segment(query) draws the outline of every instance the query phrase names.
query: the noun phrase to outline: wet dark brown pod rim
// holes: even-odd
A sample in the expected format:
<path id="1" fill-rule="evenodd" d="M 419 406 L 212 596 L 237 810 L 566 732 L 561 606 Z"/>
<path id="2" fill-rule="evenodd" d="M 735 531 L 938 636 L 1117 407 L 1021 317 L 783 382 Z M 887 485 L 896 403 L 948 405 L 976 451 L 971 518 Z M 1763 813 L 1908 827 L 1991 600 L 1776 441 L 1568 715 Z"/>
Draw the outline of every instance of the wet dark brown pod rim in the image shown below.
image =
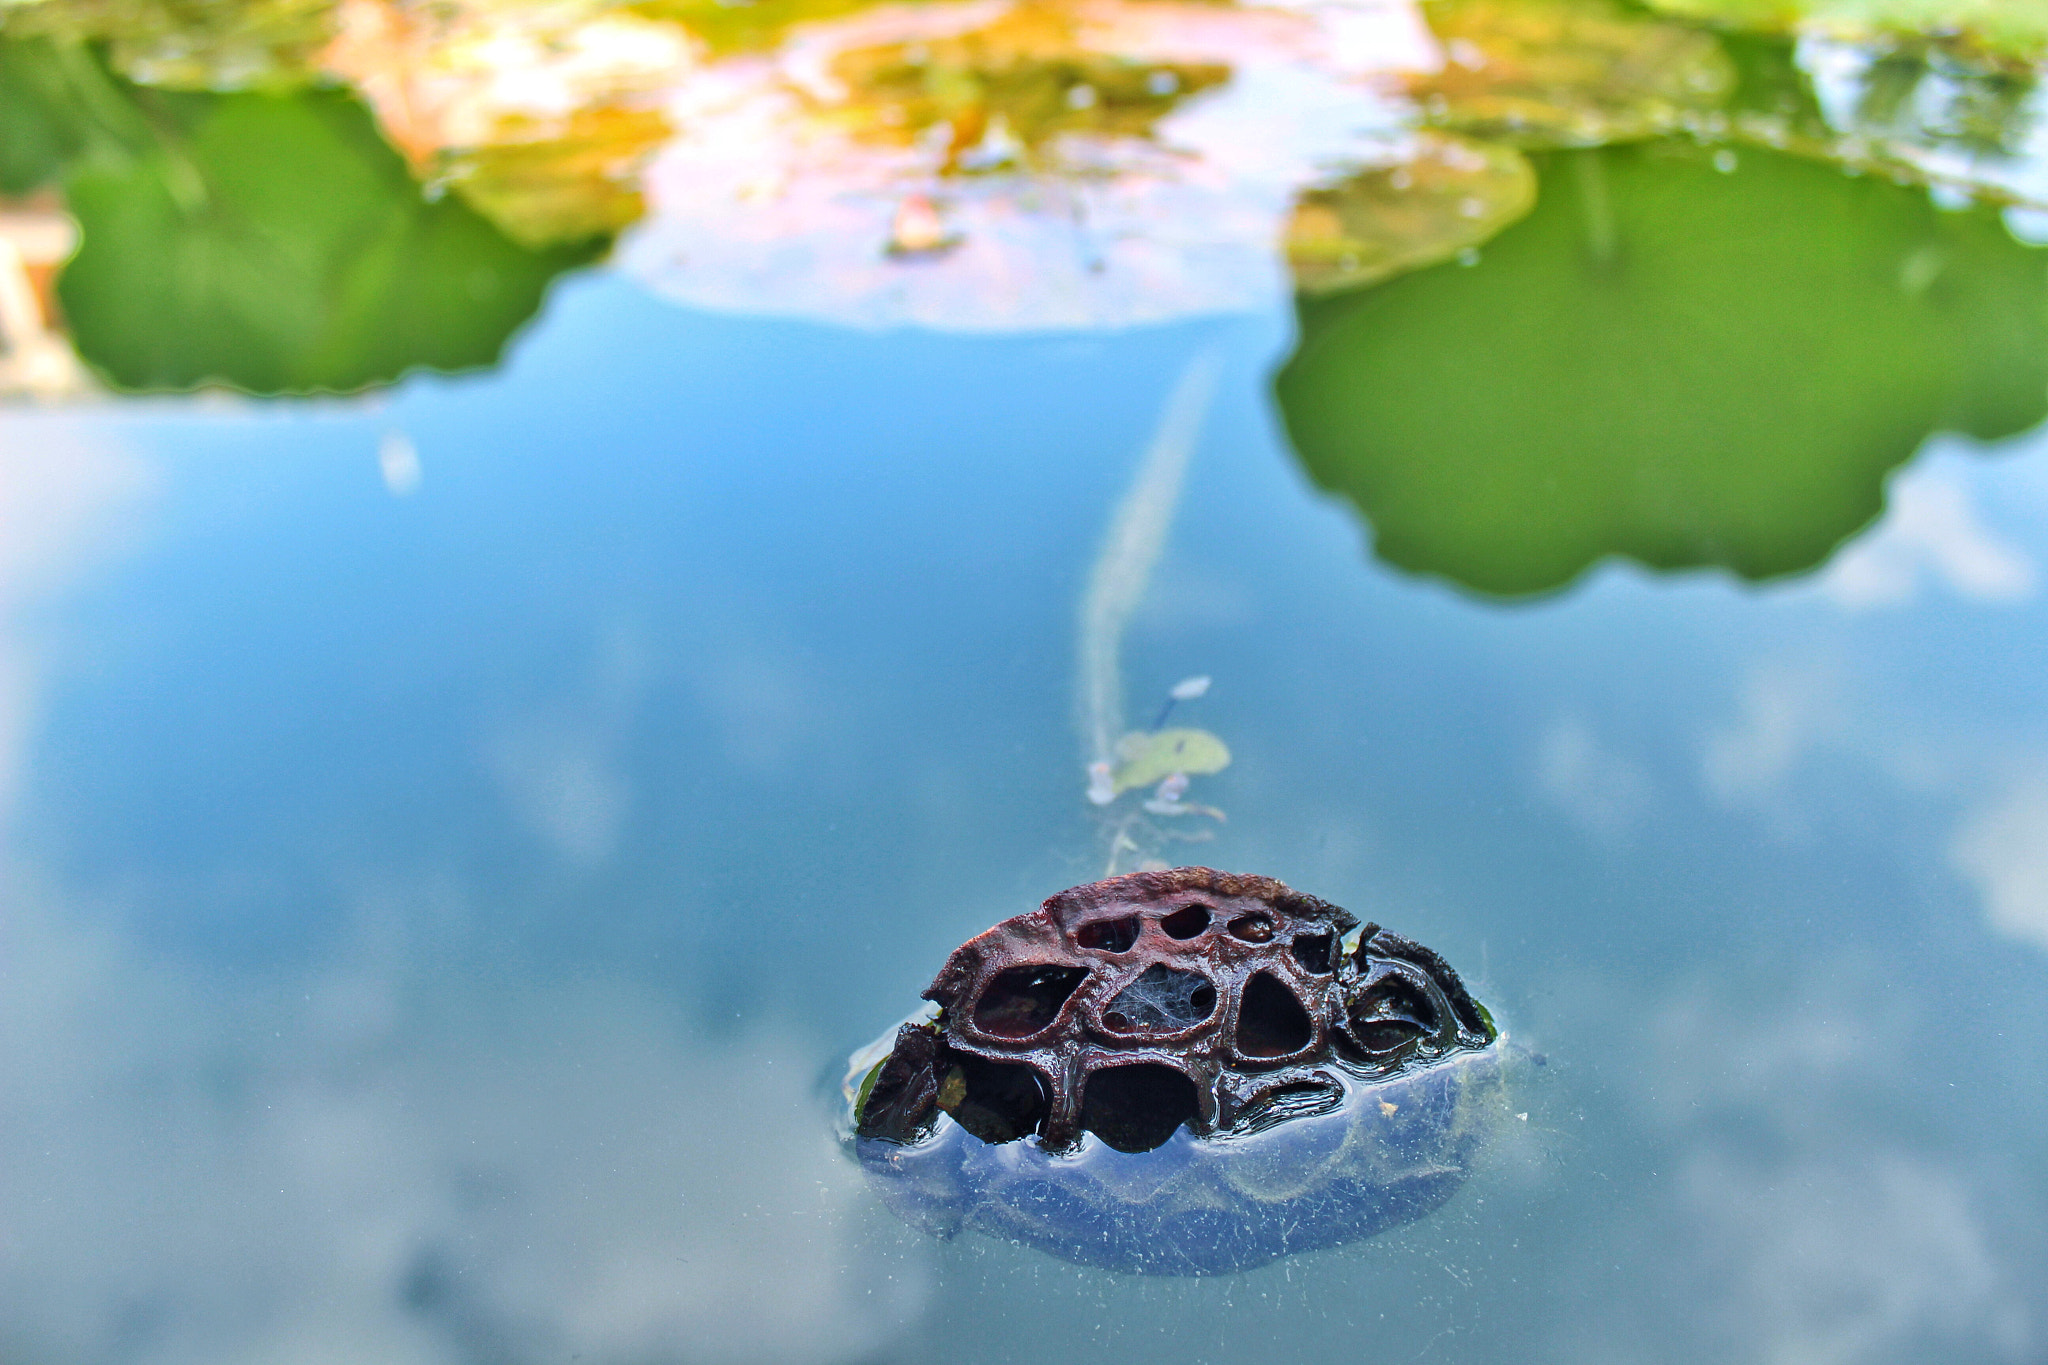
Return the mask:
<path id="1" fill-rule="evenodd" d="M 1150 1151 L 1183 1126 L 1198 1137 L 1256 1130 L 1328 1107 L 1342 1088 L 1338 1073 L 1380 1079 L 1491 1043 L 1497 1031 L 1445 961 L 1421 945 L 1368 924 L 1351 954 L 1340 947 L 1357 922 L 1348 912 L 1266 877 L 1189 867 L 1131 874 L 1072 888 L 966 942 L 951 954 L 924 996 L 940 1007 L 932 1023 L 906 1025 L 858 1098 L 857 1135 L 914 1143 L 944 1114 L 990 1144 L 1033 1138 L 1053 1152 L 1070 1148 L 1089 1132 L 1119 1151 Z"/>

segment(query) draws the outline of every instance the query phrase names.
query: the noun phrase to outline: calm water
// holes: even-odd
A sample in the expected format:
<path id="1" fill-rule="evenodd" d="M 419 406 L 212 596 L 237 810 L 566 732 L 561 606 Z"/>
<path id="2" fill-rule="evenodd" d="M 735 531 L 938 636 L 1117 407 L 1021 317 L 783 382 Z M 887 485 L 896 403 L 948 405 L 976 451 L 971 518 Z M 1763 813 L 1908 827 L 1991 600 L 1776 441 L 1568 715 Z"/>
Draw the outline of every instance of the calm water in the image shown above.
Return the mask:
<path id="1" fill-rule="evenodd" d="M 498 369 L 341 399 L 129 398 L 0 412 L 0 1356 L 22 1365 L 1032 1362 L 1459 1361 L 1841 1363 L 2048 1359 L 2048 586 L 2048 454 L 2030 302 L 2000 356 L 1923 393 L 1883 365 L 1930 324 L 1850 297 L 1807 335 L 1808 295 L 1760 287 L 1764 363 L 1710 391 L 1568 363 L 1522 383 L 1511 324 L 1467 333 L 1483 364 L 1433 368 L 1371 338 L 1546 308 L 1543 207 L 1474 269 L 1446 264 L 1386 285 L 1341 402 L 1296 394 L 1331 316 L 1283 301 L 1147 327 L 963 336 L 700 311 L 609 269 L 567 275 Z M 1197 787 L 1229 820 L 1173 857 L 1276 876 L 1443 951 L 1522 1046 L 1513 1129 L 1447 1208 L 1407 1230 L 1234 1277 L 1170 1282 L 1101 1274 L 974 1236 L 939 1244 L 895 1224 L 832 1141 L 834 1087 L 847 1053 L 901 1018 L 955 943 L 1102 869 L 1074 717 L 1076 605 L 1107 525 L 1184 370 L 1205 353 L 1223 361 L 1164 555 L 1123 646 L 1133 716 L 1194 673 L 1216 681 L 1183 715 L 1227 739 L 1235 762 Z M 1589 572 L 1514 547 L 1593 508 L 1592 492 L 1544 507 L 1483 458 L 1528 391 L 1559 396 L 1523 466 L 1540 488 L 1599 443 L 1569 422 L 1612 401 L 1678 443 L 1708 409 L 1744 412 L 1741 444 L 1701 440 L 1776 508 L 1845 507 L 1767 541 L 1814 540 L 1803 572 L 1764 583 L 1605 559 Z M 1885 298 L 1938 298 L 1943 269 L 1991 291 L 1959 335 L 1989 336 L 2007 275 L 2041 289 L 2039 258 L 1974 218 L 1932 215 L 1917 187 L 1896 225 L 1850 203 L 1796 229 L 1820 253 L 1880 238 Z M 1584 208 L 1589 241 L 1653 242 L 1655 205 L 1631 219 L 1630 162 L 1542 165 L 1547 203 Z M 1405 446 L 1389 467 L 1428 472 L 1422 492 L 1318 452 L 1329 404 L 1416 442 L 1444 430 L 1469 468 Z M 1748 562 L 1711 523 L 1670 545 L 1588 532 L 1651 563 Z M 1845 493 L 1791 465 L 1833 441 L 1864 463 Z M 1470 509 L 1473 524 L 1395 539 L 1393 507 Z M 1688 244 L 1699 278 L 1763 268 Z M 1880 520 L 1835 551 L 1894 462 Z M 1382 498 L 1381 556 L 1350 498 Z"/>
<path id="2" fill-rule="evenodd" d="M 1307 486 L 1275 434 L 1264 377 L 1288 339 L 1281 315 L 1080 340 L 942 340 L 695 315 L 588 276 L 496 376 L 411 382 L 379 403 L 294 407 L 155 404 L 6 417 L 7 772 L 4 1332 L 20 1361 L 421 1360 L 1215 1360 L 1381 1349 L 1400 1359 L 1917 1360 L 1937 1351 L 2041 1359 L 2043 1156 L 2048 718 L 2042 707 L 2048 451 L 1938 442 L 1895 482 L 1891 515 L 1824 573 L 1771 589 L 1609 568 L 1561 598 L 1495 606 L 1367 560 L 1357 523 Z M 1442 1214 L 1406 1233 L 1226 1280 L 1161 1284 L 1080 1271 L 985 1240 L 930 1245 L 879 1216 L 829 1139 L 825 1081 L 842 1055 L 899 1016 L 955 941 L 1096 870 L 1070 714 L 1072 608 L 1097 538 L 1182 364 L 1206 345 L 1229 357 L 1166 557 L 1127 644 L 1134 697 L 1200 670 L 1218 679 L 1199 714 L 1238 754 L 1208 792 L 1232 817 L 1202 859 L 1273 873 L 1440 947 L 1548 1065 L 1524 1075 L 1526 1127 Z M 391 432 L 417 449 L 417 489 L 394 497 L 377 458 Z"/>

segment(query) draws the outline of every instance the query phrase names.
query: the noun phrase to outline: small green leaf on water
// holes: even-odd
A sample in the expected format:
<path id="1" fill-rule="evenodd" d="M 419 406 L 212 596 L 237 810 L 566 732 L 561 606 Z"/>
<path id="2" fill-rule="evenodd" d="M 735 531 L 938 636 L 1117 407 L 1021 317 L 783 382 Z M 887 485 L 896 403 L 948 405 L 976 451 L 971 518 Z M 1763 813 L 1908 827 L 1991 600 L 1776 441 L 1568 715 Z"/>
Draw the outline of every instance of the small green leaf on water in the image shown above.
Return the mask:
<path id="1" fill-rule="evenodd" d="M 1221 739 L 1206 731 L 1187 727 L 1149 732 L 1129 732 L 1117 744 L 1118 765 L 1112 774 L 1116 793 L 1154 784 L 1177 772 L 1197 775 L 1218 772 L 1231 762 L 1230 753 Z"/>
<path id="2" fill-rule="evenodd" d="M 887 1060 L 885 1057 L 869 1068 L 860 1085 L 853 1106 L 853 1117 L 857 1124 L 863 1115 L 876 1083 Z"/>

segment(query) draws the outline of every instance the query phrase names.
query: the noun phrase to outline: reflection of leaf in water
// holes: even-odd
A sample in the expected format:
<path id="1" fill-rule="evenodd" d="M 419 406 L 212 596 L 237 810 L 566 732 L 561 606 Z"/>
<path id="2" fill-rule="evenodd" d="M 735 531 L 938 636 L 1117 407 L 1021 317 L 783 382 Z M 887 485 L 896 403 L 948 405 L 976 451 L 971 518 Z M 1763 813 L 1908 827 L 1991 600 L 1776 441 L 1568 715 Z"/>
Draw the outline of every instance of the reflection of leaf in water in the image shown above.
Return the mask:
<path id="1" fill-rule="evenodd" d="M 2041 0 L 1643 0 L 1649 8 L 1690 20 L 1737 27 L 1780 31 L 1802 25 L 1847 38 L 1876 38 L 1937 32 L 1959 35 L 1971 44 L 1992 53 L 2024 59 L 2038 58 L 2048 43 L 2048 4 Z"/>
<path id="2" fill-rule="evenodd" d="M 1690 117 L 1716 108 L 1733 85 L 1733 72 L 1714 37 L 1676 24 L 1656 21 L 1611 0 L 1430 0 L 1423 11 L 1450 58 L 1441 70 L 1411 81 L 1411 89 L 1432 124 L 1533 147 L 1586 145 L 1652 136 L 1677 130 Z"/>
<path id="3" fill-rule="evenodd" d="M 2048 205 L 2041 159 L 2019 155 L 2035 133 L 2035 74 L 2013 54 L 2038 51 L 2048 33 L 2048 0 L 1427 0 L 1323 5 L 1087 0 L 904 4 L 845 0 L 0 0 L 6 33 L 49 33 L 160 85 L 214 91 L 345 80 L 372 109 L 418 180 L 449 190 L 523 247 L 575 245 L 642 217 L 642 176 L 655 177 L 647 259 L 677 296 L 720 306 L 983 327 L 1096 325 L 1247 306 L 1270 289 L 1270 242 L 1282 234 L 1297 285 L 1311 293 L 1364 286 L 1477 246 L 1528 208 L 1531 174 L 1516 152 L 1687 134 L 1815 157 L 2008 203 Z M 74 127 L 24 116 L 47 72 L 0 70 L 0 191 L 45 178 L 81 151 Z M 1394 146 L 1420 149 L 1412 166 L 1386 164 Z M 1284 229 L 1273 210 L 1298 195 Z"/>
<path id="4" fill-rule="evenodd" d="M 1494 594 L 1555 590 L 1605 555 L 1623 555 L 1660 569 L 1719 564 L 1749 579 L 1807 570 L 1881 511 L 1883 478 L 1937 428 L 1996 438 L 2032 426 L 2048 407 L 2048 256 L 2014 242 L 1991 211 L 1938 212 L 1920 192 L 1790 157 L 1746 150 L 1734 175 L 1716 172 L 1703 149 L 1658 143 L 1543 157 L 1539 207 L 1495 239 L 1476 268 L 1440 267 L 1302 307 L 1303 342 L 1278 379 L 1278 396 L 1295 445 L 1316 481 L 1353 499 L 1371 523 L 1380 558 Z"/>
<path id="5" fill-rule="evenodd" d="M 448 370 L 492 364 L 509 334 L 535 311 L 549 279 L 594 254 L 593 246 L 524 252 L 456 199 L 427 202 L 358 102 L 335 93 L 311 92 L 289 98 L 262 95 L 186 96 L 179 127 L 154 150 L 134 159 L 88 158 L 65 181 L 69 205 L 81 223 L 84 243 L 60 279 L 60 293 L 80 354 L 123 388 L 178 390 L 216 381 L 259 392 L 355 389 L 393 379 L 414 366 Z"/>
<path id="6" fill-rule="evenodd" d="M 1287 230 L 1286 251 L 1298 288 L 1315 293 L 1362 286 L 1448 258 L 1467 247 L 1481 243 L 1527 212 L 1535 200 L 1535 176 L 1525 157 L 1510 147 L 1425 133 L 1400 163 L 1360 173 L 1332 187 L 1306 192 L 1300 197 Z"/>
<path id="7" fill-rule="evenodd" d="M 1155 784 L 1176 773 L 1199 775 L 1220 771 L 1232 761 L 1226 745 L 1216 736 L 1202 729 L 1178 728 L 1147 732 L 1129 732 L 1116 743 L 1118 763 L 1112 775 L 1115 793 Z"/>
<path id="8" fill-rule="evenodd" d="M 1861 45 L 1826 39 L 1795 39 L 1773 33 L 1727 31 L 1719 39 L 1736 72 L 1736 86 L 1724 109 L 1704 120 L 1703 132 L 1742 145 L 1796 153 L 1885 177 L 1928 185 L 1993 203 L 2039 204 L 2048 188 L 2038 174 L 2039 161 L 2023 154 L 2038 125 L 2035 74 L 2031 69 L 1978 52 L 1962 36 L 1891 40 Z"/>

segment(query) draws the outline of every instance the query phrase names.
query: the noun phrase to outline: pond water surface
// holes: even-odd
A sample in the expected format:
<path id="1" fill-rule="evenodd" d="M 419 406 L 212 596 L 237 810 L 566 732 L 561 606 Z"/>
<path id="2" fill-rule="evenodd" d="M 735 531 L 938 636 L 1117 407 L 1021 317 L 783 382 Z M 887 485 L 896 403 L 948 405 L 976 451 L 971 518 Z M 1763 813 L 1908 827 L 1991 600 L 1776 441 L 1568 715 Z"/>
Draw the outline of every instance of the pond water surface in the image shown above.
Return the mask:
<path id="1" fill-rule="evenodd" d="M 699 306 L 646 262 L 659 226 L 559 282 L 495 368 L 336 396 L 116 395 L 117 361 L 69 396 L 0 413 L 0 1356 L 27 1365 L 87 1363 L 974 1362 L 1502 1361 L 1865 1362 L 2048 1361 L 2048 438 L 2048 268 L 1990 209 L 1744 144 L 1732 170 L 1690 143 L 1532 153 L 1537 205 L 1468 263 L 1447 257 L 1299 309 L 1274 276 L 1236 303 L 1090 325 L 854 327 L 866 277 L 820 308 Z M 956 943 L 1105 868 L 1076 717 L 1076 612 L 1105 533 L 1189 365 L 1217 365 L 1162 556 L 1122 640 L 1121 682 L 1136 720 L 1191 674 L 1215 680 L 1175 715 L 1227 740 L 1233 760 L 1190 790 L 1228 820 L 1174 818 L 1163 858 L 1272 875 L 1443 952 L 1521 1048 L 1510 1130 L 1446 1208 L 1407 1229 L 1236 1275 L 1161 1281 L 1080 1268 L 982 1236 L 933 1241 L 881 1210 L 833 1135 L 845 1056 L 901 1018 Z"/>

